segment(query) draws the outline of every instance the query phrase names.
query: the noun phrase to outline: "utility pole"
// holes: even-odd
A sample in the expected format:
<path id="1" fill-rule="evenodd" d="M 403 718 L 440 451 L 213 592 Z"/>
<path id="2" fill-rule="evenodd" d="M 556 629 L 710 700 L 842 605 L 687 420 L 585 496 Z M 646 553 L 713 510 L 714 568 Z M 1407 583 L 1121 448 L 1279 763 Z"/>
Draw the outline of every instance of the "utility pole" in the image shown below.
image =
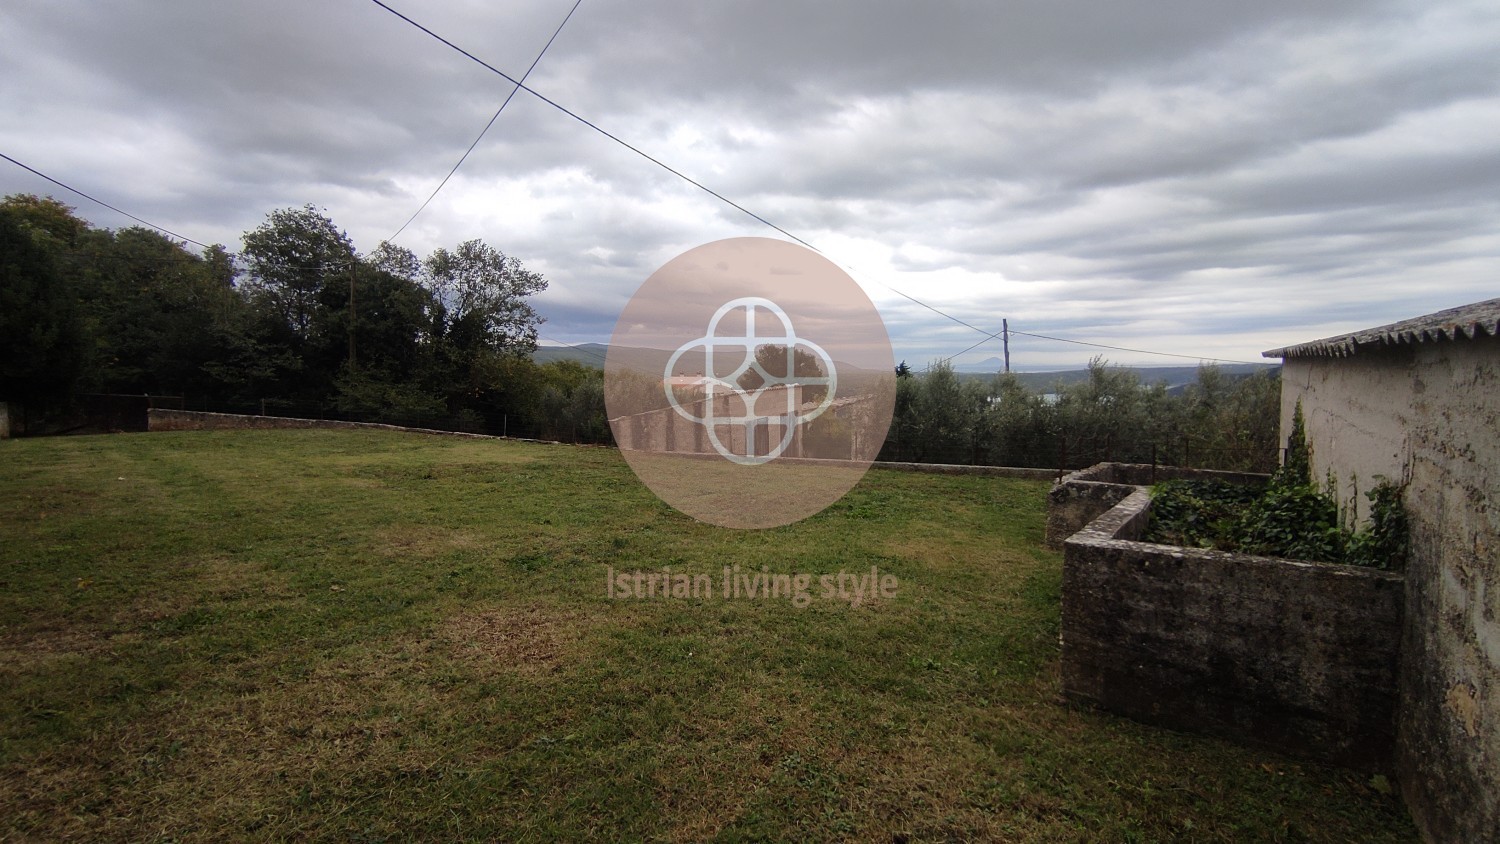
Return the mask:
<path id="1" fill-rule="evenodd" d="M 356 262 L 352 255 L 350 260 L 349 299 L 349 363 L 351 372 L 357 369 L 355 332 L 356 320 L 355 286 L 356 274 Z"/>
<path id="2" fill-rule="evenodd" d="M 1011 323 L 1010 319 L 1001 319 L 1001 345 L 1005 347 L 1005 372 L 1010 372 L 1011 368 Z M 995 322 L 990 322 L 990 325 L 995 325 Z"/>

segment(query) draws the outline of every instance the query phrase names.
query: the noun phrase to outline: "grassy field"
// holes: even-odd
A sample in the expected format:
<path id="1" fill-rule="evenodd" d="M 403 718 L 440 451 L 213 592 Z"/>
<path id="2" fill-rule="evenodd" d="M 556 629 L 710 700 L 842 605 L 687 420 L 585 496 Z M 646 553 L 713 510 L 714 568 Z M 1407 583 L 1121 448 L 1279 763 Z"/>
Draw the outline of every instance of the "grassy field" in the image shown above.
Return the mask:
<path id="1" fill-rule="evenodd" d="M 1057 678 L 1060 555 L 1041 549 L 1045 483 L 875 471 L 829 511 L 785 529 L 737 532 L 696 523 L 656 501 L 612 450 L 363 432 L 262 431 L 123 435 L 0 442 L 0 837 L 9 840 L 553 840 L 1164 841 L 1414 841 L 1415 832 L 1381 780 L 1143 726 L 1060 702 Z M 811 599 L 609 598 L 605 572 L 647 569 L 710 575 L 717 589 L 726 564 L 750 572 L 878 571 L 898 578 L 895 594 L 855 606 L 812 587 Z"/>

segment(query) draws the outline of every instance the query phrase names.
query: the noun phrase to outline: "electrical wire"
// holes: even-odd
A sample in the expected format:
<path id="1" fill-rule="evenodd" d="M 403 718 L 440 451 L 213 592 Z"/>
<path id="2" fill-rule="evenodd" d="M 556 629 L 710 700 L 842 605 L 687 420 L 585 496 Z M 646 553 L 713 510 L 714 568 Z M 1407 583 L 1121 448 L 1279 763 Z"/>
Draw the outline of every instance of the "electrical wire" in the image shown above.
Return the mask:
<path id="1" fill-rule="evenodd" d="M 370 0 L 374 4 L 484 68 L 512 83 L 516 90 L 523 90 L 539 100 L 671 174 L 790 239 L 826 257 L 826 253 L 813 244 L 671 166 L 622 139 L 525 84 L 523 79 L 517 80 L 489 63 L 380 0 Z M 985 339 L 964 350 L 969 351 L 986 341 L 1000 337 L 999 333 L 989 332 L 881 281 L 883 286 L 900 296 L 955 323 L 984 335 Z M 1247 362 L 1142 350 L 1020 332 L 1011 332 L 1048 340 L 1143 354 L 1222 362 L 1243 363 Z"/>
<path id="2" fill-rule="evenodd" d="M 1019 335 L 1046 340 L 1142 354 L 1146 354 L 1220 363 L 1228 363 L 1258 365 L 1265 365 L 1264 361 L 1256 362 L 1161 352 L 1146 350 L 1075 340 L 1013 330 L 1009 332 L 1014 335 Z"/>
<path id="3" fill-rule="evenodd" d="M 576 0 L 573 6 L 520 79 L 514 78 L 380 0 L 370 0 L 376 5 L 511 83 L 514 87 L 478 136 L 420 207 L 388 240 L 393 241 L 419 216 L 457 171 L 507 106 L 517 90 L 523 90 L 550 106 L 693 186 L 788 238 L 821 254 L 827 254 L 813 244 L 613 134 L 525 84 L 526 80 L 576 11 L 582 0 Z M 1 158 L 49 182 L 99 205 L 176 239 L 208 249 L 208 244 L 179 234 L 128 212 L 48 175 L 4 153 L 0 153 Z M 1013 334 L 1058 342 L 1143 354 L 1218 362 L 1245 363 L 1250 362 L 1143 350 L 1012 330 Z M 999 336 L 976 326 L 881 281 L 883 286 L 900 296 L 955 323 L 986 336 L 963 351 L 944 359 L 949 361 Z M 348 268 L 348 264 L 322 268 L 327 270 Z M 237 253 L 226 253 L 233 258 L 242 257 Z"/>
<path id="4" fill-rule="evenodd" d="M 393 242 L 425 209 L 463 164 L 497 120 L 551 46 L 581 4 L 582 0 L 576 0 L 573 6 L 520 79 L 515 85 L 478 135 L 423 203 L 386 242 Z"/>
<path id="5" fill-rule="evenodd" d="M 670 166 L 521 82 L 390 6 L 380 0 L 371 0 L 371 2 L 488 70 L 496 74 L 550 106 L 684 181 L 798 243 L 822 254 L 815 246 L 711 188 Z"/>
<path id="6" fill-rule="evenodd" d="M 1194 360 L 1201 362 L 1226 363 L 1254 365 L 1265 365 L 1263 361 L 1257 362 L 1170 353 L 1130 348 L 1050 336 L 1010 329 L 1008 334 L 1065 343 L 1143 354 L 1173 357 Z M 1005 332 L 1003 331 L 989 335 L 961 351 L 941 359 L 940 363 L 947 363 L 964 354 L 992 340 L 1001 338 Z M 932 369 L 930 365 L 924 371 Z"/>
<path id="7" fill-rule="evenodd" d="M 205 249 L 210 249 L 208 245 L 194 239 L 185 237 L 121 209 L 111 204 L 90 195 L 27 165 L 4 153 L 0 153 L 0 157 L 7 161 L 75 194 L 142 224 L 179 240 L 194 244 Z"/>
<path id="8" fill-rule="evenodd" d="M 121 209 L 29 166 L 4 153 L 0 153 L 0 158 L 10 162 L 49 182 L 99 205 L 131 219 L 147 227 L 184 242 L 196 245 L 206 250 L 214 248 L 197 240 L 183 236 Z M 327 271 L 349 269 L 348 261 L 336 264 L 320 265 L 319 271 Z M 133 261 L 155 262 L 175 261 L 169 258 L 137 258 Z M 233 261 L 243 258 L 242 254 L 225 250 L 224 254 Z M 70 257 L 81 257 L 86 254 L 76 251 L 69 253 Z M 188 253 L 189 258 L 199 258 Z"/>

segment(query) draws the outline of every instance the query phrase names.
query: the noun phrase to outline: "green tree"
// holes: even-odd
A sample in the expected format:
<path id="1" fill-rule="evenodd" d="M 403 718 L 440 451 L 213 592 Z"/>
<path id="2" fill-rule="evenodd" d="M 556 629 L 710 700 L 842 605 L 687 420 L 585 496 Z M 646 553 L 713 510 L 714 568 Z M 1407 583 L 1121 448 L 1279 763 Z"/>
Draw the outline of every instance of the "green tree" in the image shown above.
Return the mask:
<path id="1" fill-rule="evenodd" d="M 1285 461 L 1272 477 L 1272 486 L 1279 488 L 1312 488 L 1312 452 L 1306 436 L 1304 417 L 1300 399 L 1294 409 L 1292 424 L 1286 443 Z"/>
<path id="2" fill-rule="evenodd" d="M 27 406 L 28 415 L 41 416 L 65 406 L 82 370 L 86 341 L 72 286 L 61 272 L 55 250 L 60 244 L 51 231 L 29 225 L 24 215 L 13 212 L 8 198 L 6 207 L 0 207 L 0 400 L 20 402 Z"/>
<path id="3" fill-rule="evenodd" d="M 536 349 L 537 329 L 542 320 L 526 299 L 546 289 L 548 283 L 540 274 L 526 269 L 519 261 L 475 238 L 461 243 L 452 253 L 440 247 L 430 255 L 424 265 L 430 285 L 444 308 L 447 340 L 458 352 L 471 354 L 480 348 L 526 355 Z"/>
<path id="4" fill-rule="evenodd" d="M 1041 396 L 1026 388 L 1014 373 L 1003 373 L 996 376 L 992 390 L 994 398 L 991 409 L 989 454 L 992 462 L 998 465 L 1025 467 L 1047 467 L 1056 465 L 1057 456 L 1052 421 L 1051 406 Z"/>
<path id="5" fill-rule="evenodd" d="M 271 212 L 260 226 L 244 235 L 242 255 L 248 264 L 249 292 L 269 313 L 280 319 L 294 337 L 304 342 L 311 338 L 319 308 L 319 296 L 328 285 L 346 283 L 354 257 L 352 241 L 327 217 L 310 204 L 298 209 L 286 208 Z"/>
<path id="6" fill-rule="evenodd" d="M 81 298 L 93 334 L 94 387 L 107 392 L 203 394 L 215 392 L 218 385 L 210 364 L 221 361 L 224 350 L 233 346 L 229 333 L 243 302 L 225 281 L 225 266 L 216 262 L 222 255 L 211 248 L 208 261 L 154 230 L 132 227 L 118 231 L 90 230 L 78 239 L 78 253 L 83 262 L 76 272 L 82 289 Z"/>
<path id="7" fill-rule="evenodd" d="M 920 426 L 918 415 L 918 399 L 922 391 L 920 379 L 913 377 L 896 377 L 892 421 L 880 456 L 881 460 L 907 461 L 916 460 Z"/>
<path id="8" fill-rule="evenodd" d="M 1271 472 L 1277 467 L 1281 394 L 1281 382 L 1278 369 L 1256 373 L 1235 383 L 1226 400 L 1218 426 L 1225 438 L 1225 456 L 1213 468 L 1260 472 Z"/>
<path id="9" fill-rule="evenodd" d="M 786 378 L 788 363 L 788 345 L 767 344 L 757 347 L 754 360 L 772 378 Z M 826 377 L 827 373 L 819 358 L 803 348 L 792 347 L 792 370 L 797 377 Z M 767 381 L 754 369 L 747 369 L 736 382 L 740 388 L 750 392 L 759 388 Z M 823 385 L 808 385 L 802 388 L 801 398 L 802 402 L 821 402 L 827 394 L 827 387 Z"/>
<path id="10" fill-rule="evenodd" d="M 916 459 L 926 462 L 968 462 L 972 452 L 972 437 L 975 409 L 970 396 L 966 394 L 950 363 L 937 360 L 919 380 L 921 389 L 916 398 L 914 410 L 915 422 L 914 430 Z"/>
<path id="11" fill-rule="evenodd" d="M 395 276 L 413 281 L 419 280 L 423 271 L 422 263 L 411 250 L 392 244 L 388 241 L 384 241 L 368 256 L 367 262 L 376 269 L 389 273 Z"/>
<path id="12" fill-rule="evenodd" d="M 577 362 L 564 360 L 552 362 L 536 368 L 542 382 L 537 408 L 536 424 L 545 437 L 577 442 L 608 442 L 610 438 L 604 399 L 603 371 Z"/>
<path id="13" fill-rule="evenodd" d="M 351 360 L 349 286 L 328 285 L 320 297 L 323 341 L 313 346 L 317 367 L 338 373 L 335 380 L 339 408 L 346 413 L 372 418 L 384 413 L 425 420 L 424 425 L 462 409 L 462 403 L 449 403 L 448 372 L 437 365 L 431 329 L 438 306 L 431 292 L 414 281 L 360 260 L 353 269 L 356 303 L 352 329 L 355 341 Z"/>
<path id="14" fill-rule="evenodd" d="M 1056 410 L 1062 447 L 1070 467 L 1108 460 L 1131 459 L 1131 446 L 1141 440 L 1142 397 L 1139 379 L 1133 371 L 1110 365 L 1101 357 L 1095 357 L 1088 363 L 1089 378 L 1080 384 L 1058 385 Z"/>
<path id="15" fill-rule="evenodd" d="M 87 222 L 76 216 L 74 208 L 49 196 L 41 197 L 31 194 L 11 194 L 0 201 L 0 210 L 10 215 L 13 222 L 29 233 L 37 245 L 59 257 L 59 250 L 71 248 L 77 240 L 89 227 Z"/>

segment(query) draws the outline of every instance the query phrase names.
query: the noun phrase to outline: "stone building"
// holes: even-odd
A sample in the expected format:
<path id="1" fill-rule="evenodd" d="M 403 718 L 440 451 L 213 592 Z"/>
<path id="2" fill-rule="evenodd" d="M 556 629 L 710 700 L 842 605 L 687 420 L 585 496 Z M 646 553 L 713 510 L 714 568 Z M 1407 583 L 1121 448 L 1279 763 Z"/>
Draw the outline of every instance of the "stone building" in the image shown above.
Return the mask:
<path id="1" fill-rule="evenodd" d="M 1500 841 L 1500 500 L 1500 299 L 1493 299 L 1366 330 L 1264 352 L 1266 357 L 1283 358 L 1281 428 L 1285 439 L 1296 405 L 1301 402 L 1316 480 L 1332 479 L 1344 504 L 1353 501 L 1361 519 L 1369 513 L 1363 493 L 1383 479 L 1406 483 L 1404 499 L 1411 525 L 1411 546 L 1406 578 L 1395 761 L 1403 795 L 1426 839 L 1445 842 Z"/>

